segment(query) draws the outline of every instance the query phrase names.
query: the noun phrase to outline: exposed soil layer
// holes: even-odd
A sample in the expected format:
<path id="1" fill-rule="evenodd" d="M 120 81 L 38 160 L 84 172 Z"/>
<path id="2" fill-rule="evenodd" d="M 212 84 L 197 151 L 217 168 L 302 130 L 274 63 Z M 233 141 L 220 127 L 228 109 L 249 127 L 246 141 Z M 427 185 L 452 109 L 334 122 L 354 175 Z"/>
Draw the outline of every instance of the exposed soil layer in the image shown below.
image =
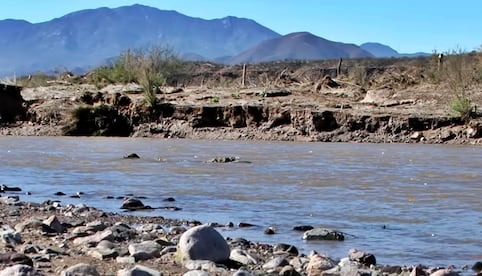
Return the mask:
<path id="1" fill-rule="evenodd" d="M 424 67 L 388 65 L 374 68 L 364 67 L 361 80 L 348 70 L 336 78 L 336 70 L 317 64 L 286 64 L 258 65 L 248 70 L 246 84 L 241 86 L 241 67 L 219 67 L 212 65 L 201 64 L 194 69 L 191 77 L 177 82 L 175 87 L 162 87 L 162 92 L 157 94 L 158 104 L 147 109 L 141 87 L 135 84 L 121 85 L 112 84 L 100 89 L 86 82 L 88 76 L 76 77 L 68 75 L 43 87 L 25 88 L 20 92 L 24 100 L 14 104 L 19 112 L 8 121 L 3 120 L 0 135 L 66 135 L 87 136 L 91 135 L 176 138 L 343 142 L 406 143 L 435 143 L 480 144 L 482 135 L 482 124 L 476 111 L 477 104 L 482 102 L 482 86 L 478 84 L 470 86 L 467 91 L 475 107 L 471 121 L 463 120 L 450 109 L 450 103 L 455 97 L 446 83 L 427 80 L 429 74 Z"/>

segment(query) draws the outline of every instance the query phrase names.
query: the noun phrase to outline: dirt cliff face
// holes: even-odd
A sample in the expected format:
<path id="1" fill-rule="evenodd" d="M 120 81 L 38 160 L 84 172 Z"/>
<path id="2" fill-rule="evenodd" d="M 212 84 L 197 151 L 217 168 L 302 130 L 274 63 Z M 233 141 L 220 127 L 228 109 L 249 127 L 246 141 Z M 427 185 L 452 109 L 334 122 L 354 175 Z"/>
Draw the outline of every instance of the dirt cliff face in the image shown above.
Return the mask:
<path id="1" fill-rule="evenodd" d="M 24 105 L 24 101 L 21 95 L 21 87 L 10 85 L 0 84 L 0 123 L 10 123 L 14 122 L 18 120 L 23 120 L 25 117 L 25 113 L 26 111 Z"/>
<path id="2" fill-rule="evenodd" d="M 157 103 L 150 107 L 145 106 L 142 86 L 114 84 L 100 88 L 92 83 L 88 75 L 61 77 L 45 86 L 23 89 L 21 93 L 27 104 L 27 116 L 21 117 L 19 100 L 13 100 L 14 104 L 2 104 L 1 109 L 10 120 L 17 120 L 17 126 L 0 127 L 0 135 L 94 135 L 175 138 L 350 142 L 376 142 L 481 144 L 482 125 L 477 107 L 482 101 L 482 83 L 474 80 L 464 87 L 464 95 L 469 95 L 474 107 L 471 122 L 463 121 L 449 106 L 455 95 L 450 82 L 450 71 L 438 71 L 430 59 L 416 59 L 348 60 L 339 73 L 328 61 L 320 63 L 306 63 L 302 62 L 249 65 L 243 80 L 243 66 L 222 66 L 205 63 L 191 64 L 181 79 L 174 81 L 175 87 L 162 87 L 162 93 L 157 94 Z"/>

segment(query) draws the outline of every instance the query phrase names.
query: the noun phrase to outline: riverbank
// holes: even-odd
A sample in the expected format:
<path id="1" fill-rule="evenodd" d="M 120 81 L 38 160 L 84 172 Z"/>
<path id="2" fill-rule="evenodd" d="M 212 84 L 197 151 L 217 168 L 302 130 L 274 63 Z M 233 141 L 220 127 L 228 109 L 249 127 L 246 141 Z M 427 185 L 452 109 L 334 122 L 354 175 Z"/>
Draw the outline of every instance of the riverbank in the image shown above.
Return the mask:
<path id="1" fill-rule="evenodd" d="M 204 245 L 197 257 L 193 254 L 186 256 L 180 243 L 192 230 L 205 227 L 200 225 L 207 222 L 177 220 L 154 217 L 135 216 L 135 214 L 106 213 L 100 210 L 82 205 L 63 205 L 57 201 L 48 200 L 41 204 L 19 201 L 19 197 L 13 194 L 0 197 L 0 214 L 3 220 L 2 227 L 2 249 L 0 266 L 4 273 L 16 264 L 27 265 L 23 269 L 30 267 L 38 273 L 28 275 L 73 275 L 63 273 L 83 270 L 84 275 L 134 275 L 133 270 L 146 271 L 152 275 L 320 275 L 347 275 L 366 274 L 411 275 L 412 267 L 402 265 L 388 266 L 376 263 L 376 256 L 360 251 L 347 251 L 347 257 L 341 260 L 335 260 L 319 252 L 313 252 L 308 255 L 300 254 L 296 247 L 282 243 L 272 245 L 253 242 L 240 238 L 233 238 L 225 241 L 228 248 L 228 258 L 211 261 L 199 260 L 213 254 L 209 246 Z M 450 275 L 443 272 L 472 274 L 468 267 L 459 268 L 451 267 L 444 269 L 418 266 L 416 275 Z M 210 228 L 216 236 L 223 227 L 243 227 L 243 225 L 221 225 L 214 223 Z M 128 205 L 125 201 L 123 206 L 139 206 L 136 200 L 131 200 Z M 205 242 L 200 235 L 197 242 Z M 214 243 L 211 236 L 208 245 Z M 215 248 L 213 252 L 218 252 L 220 248 Z M 306 226 L 302 230 L 310 229 Z"/>
<path id="2" fill-rule="evenodd" d="M 329 142 L 410 143 L 449 144 L 482 144 L 482 121 L 476 117 L 468 122 L 452 116 L 442 92 L 433 92 L 439 88 L 432 85 L 419 85 L 399 90 L 377 89 L 360 92 L 358 88 L 346 86 L 336 88 L 301 85 L 288 85 L 270 88 L 215 88 L 199 87 L 165 88 L 166 92 L 157 95 L 158 103 L 153 107 L 145 107 L 142 89 L 139 85 L 110 85 L 100 90 L 90 84 L 58 84 L 45 87 L 25 88 L 21 90 L 22 102 L 16 105 L 19 110 L 15 120 L 3 124 L 0 128 L 0 135 L 33 136 L 59 136 L 63 135 L 88 136 L 93 135 L 172 138 L 292 141 Z"/>

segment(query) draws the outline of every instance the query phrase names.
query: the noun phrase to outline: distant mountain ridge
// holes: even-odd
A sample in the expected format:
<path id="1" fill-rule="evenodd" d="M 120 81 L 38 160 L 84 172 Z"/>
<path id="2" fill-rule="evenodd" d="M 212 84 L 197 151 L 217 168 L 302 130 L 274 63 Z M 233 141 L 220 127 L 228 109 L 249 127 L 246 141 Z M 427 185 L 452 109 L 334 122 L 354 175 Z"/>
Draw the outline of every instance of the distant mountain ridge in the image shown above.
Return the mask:
<path id="1" fill-rule="evenodd" d="M 174 11 L 167 11 L 141 5 L 131 5 L 112 9 L 108 8 L 89 9 L 71 13 L 49 21 L 35 24 L 22 20 L 7 19 L 0 21 L 0 76 L 19 75 L 39 71 L 68 70 L 72 71 L 89 69 L 100 65 L 107 60 L 111 60 L 127 49 L 145 48 L 151 46 L 166 46 L 171 48 L 181 57 L 188 60 L 206 60 L 229 63 L 252 63 L 266 61 L 294 59 L 302 60 L 325 59 L 343 57 L 377 57 L 378 53 L 372 53 L 373 49 L 360 47 L 356 45 L 330 41 L 305 32 L 294 33 L 283 36 L 264 26 L 250 19 L 240 18 L 229 16 L 219 19 L 206 20 L 187 16 Z"/>
<path id="2" fill-rule="evenodd" d="M 114 9 L 104 8 L 78 11 L 50 21 L 34 24 L 21 20 L 13 20 L 9 19 L 0 21 L 0 70 L 11 72 L 52 69 L 59 66 L 67 68 L 96 66 L 103 60 L 117 56 L 120 52 L 130 48 L 140 48 L 155 45 L 169 46 L 181 55 L 201 56 L 208 59 L 212 59 L 217 57 L 234 55 L 264 40 L 281 36 L 275 32 L 249 19 L 230 17 L 208 20 L 186 16 L 174 11 L 165 11 L 141 5 L 134 5 Z"/>
<path id="3" fill-rule="evenodd" d="M 354 44 L 349 44 L 331 41 L 316 36 L 307 32 L 296 32 L 280 37 L 271 39 L 263 42 L 244 52 L 230 59 L 229 63 L 234 64 L 241 63 L 264 62 L 280 60 L 319 60 L 337 58 L 352 58 L 373 57 L 373 55 Z"/>

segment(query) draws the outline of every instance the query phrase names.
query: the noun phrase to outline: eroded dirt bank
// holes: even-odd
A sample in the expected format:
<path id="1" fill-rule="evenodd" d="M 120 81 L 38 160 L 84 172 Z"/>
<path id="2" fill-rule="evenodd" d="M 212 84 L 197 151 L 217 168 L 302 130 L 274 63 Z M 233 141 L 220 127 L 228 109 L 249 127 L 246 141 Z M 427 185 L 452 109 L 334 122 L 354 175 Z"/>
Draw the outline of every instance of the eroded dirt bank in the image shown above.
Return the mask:
<path id="1" fill-rule="evenodd" d="M 144 97 L 138 85 L 111 85 L 99 90 L 94 85 L 80 84 L 59 84 L 46 87 L 26 88 L 21 91 L 22 99 L 16 98 L 15 112 L 10 109 L 8 120 L 2 120 L 0 135 L 91 135 L 207 139 L 273 140 L 298 141 L 400 143 L 438 143 L 481 144 L 482 124 L 478 118 L 467 123 L 451 115 L 443 95 L 435 86 L 419 85 L 398 90 L 384 89 L 373 89 L 365 92 L 350 86 L 334 88 L 301 84 L 267 88 L 217 88 L 199 87 L 165 88 L 165 93 L 158 94 L 159 104 L 152 108 L 146 108 L 143 103 Z"/>

